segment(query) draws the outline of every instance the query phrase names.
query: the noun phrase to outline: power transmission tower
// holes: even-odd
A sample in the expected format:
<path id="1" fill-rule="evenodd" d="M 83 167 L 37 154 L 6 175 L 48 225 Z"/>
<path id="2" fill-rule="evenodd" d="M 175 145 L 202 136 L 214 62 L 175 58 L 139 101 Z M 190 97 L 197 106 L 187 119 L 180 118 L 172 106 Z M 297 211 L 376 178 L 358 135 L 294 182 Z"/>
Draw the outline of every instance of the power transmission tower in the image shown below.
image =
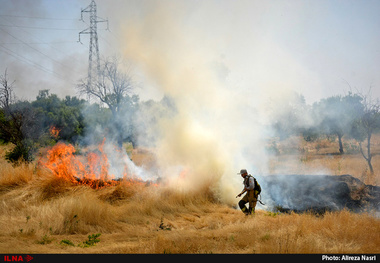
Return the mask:
<path id="1" fill-rule="evenodd" d="M 86 29 L 80 32 L 79 33 L 79 41 L 77 41 L 81 43 L 81 34 L 90 34 L 89 53 L 88 75 L 87 86 L 89 90 L 92 86 L 94 80 L 98 80 L 99 75 L 100 71 L 100 63 L 99 50 L 97 30 L 97 23 L 103 22 L 107 22 L 107 31 L 108 29 L 108 19 L 103 19 L 97 16 L 97 9 L 96 4 L 94 0 L 92 0 L 89 6 L 81 10 L 81 19 L 84 23 L 83 13 L 90 13 L 90 26 Z M 89 98 L 89 94 L 88 92 L 88 100 Z"/>

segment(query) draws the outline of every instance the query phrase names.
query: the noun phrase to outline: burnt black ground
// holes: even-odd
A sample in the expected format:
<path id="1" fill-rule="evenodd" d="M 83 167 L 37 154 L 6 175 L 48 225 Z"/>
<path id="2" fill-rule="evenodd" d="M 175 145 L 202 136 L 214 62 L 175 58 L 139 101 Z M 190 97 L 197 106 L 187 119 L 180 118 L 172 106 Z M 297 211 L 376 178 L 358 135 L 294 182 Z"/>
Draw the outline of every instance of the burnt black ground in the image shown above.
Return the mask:
<path id="1" fill-rule="evenodd" d="M 262 201 L 274 208 L 273 210 L 281 212 L 292 212 L 300 213 L 310 211 L 321 215 L 327 211 L 336 211 L 346 209 L 355 212 L 361 212 L 380 211 L 380 186 L 367 185 L 358 179 L 350 175 L 331 176 L 329 175 L 268 175 L 260 178 L 260 183 L 263 189 L 262 196 Z"/>

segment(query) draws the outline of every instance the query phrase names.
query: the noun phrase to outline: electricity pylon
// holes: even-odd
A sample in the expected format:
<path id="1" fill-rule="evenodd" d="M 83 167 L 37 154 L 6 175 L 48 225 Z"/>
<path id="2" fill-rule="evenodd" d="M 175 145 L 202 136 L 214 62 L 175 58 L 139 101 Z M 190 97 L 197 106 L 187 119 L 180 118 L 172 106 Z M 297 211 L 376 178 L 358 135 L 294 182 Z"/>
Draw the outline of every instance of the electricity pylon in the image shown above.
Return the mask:
<path id="1" fill-rule="evenodd" d="M 79 33 L 79 40 L 78 42 L 82 43 L 80 38 L 81 34 L 90 34 L 89 53 L 88 75 L 87 86 L 89 90 L 92 86 L 94 80 L 98 81 L 100 70 L 100 63 L 99 50 L 97 30 L 97 23 L 103 22 L 107 22 L 107 30 L 108 28 L 108 19 L 103 19 L 97 16 L 97 9 L 96 4 L 94 0 L 92 0 L 89 6 L 81 10 L 81 19 L 84 23 L 83 13 L 90 13 L 90 26 L 86 29 L 80 32 Z"/>

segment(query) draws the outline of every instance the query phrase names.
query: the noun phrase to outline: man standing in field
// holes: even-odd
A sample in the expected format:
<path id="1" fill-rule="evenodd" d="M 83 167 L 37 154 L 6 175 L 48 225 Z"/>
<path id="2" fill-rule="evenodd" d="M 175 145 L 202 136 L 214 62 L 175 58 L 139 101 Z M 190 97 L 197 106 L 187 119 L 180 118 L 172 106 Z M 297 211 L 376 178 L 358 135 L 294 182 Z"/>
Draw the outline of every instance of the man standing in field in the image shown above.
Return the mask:
<path id="1" fill-rule="evenodd" d="M 254 178 L 250 175 L 248 175 L 248 173 L 246 169 L 242 169 L 239 174 L 244 178 L 244 188 L 242 192 L 235 197 L 241 197 L 242 194 L 246 193 L 242 199 L 238 203 L 240 208 L 244 214 L 249 215 L 255 212 L 255 208 L 257 201 L 257 193 L 255 193 L 255 182 Z M 245 204 L 248 202 L 249 203 L 249 207 L 248 210 Z"/>

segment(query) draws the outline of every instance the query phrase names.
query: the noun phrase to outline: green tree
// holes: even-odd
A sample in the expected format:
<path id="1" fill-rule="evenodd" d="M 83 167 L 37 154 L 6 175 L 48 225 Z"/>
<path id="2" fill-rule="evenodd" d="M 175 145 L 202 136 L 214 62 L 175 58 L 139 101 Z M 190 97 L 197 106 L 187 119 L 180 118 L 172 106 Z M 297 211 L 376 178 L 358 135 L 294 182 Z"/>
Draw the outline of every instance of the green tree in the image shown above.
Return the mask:
<path id="1" fill-rule="evenodd" d="M 371 174 L 375 173 L 374 172 L 372 164 L 372 158 L 373 156 L 371 150 L 371 140 L 373 133 L 380 130 L 380 104 L 379 100 L 372 100 L 369 95 L 358 95 L 362 100 L 363 109 L 359 118 L 355 122 L 353 126 L 351 131 L 351 135 L 359 142 L 360 151 L 363 157 L 366 161 L 368 165 Z M 367 145 L 366 144 L 367 151 L 363 151 L 362 142 L 366 141 Z"/>
<path id="2" fill-rule="evenodd" d="M 339 149 L 339 153 L 342 154 L 344 153 L 343 144 L 343 136 L 350 133 L 353 123 L 358 119 L 363 108 L 360 96 L 350 93 L 345 96 L 334 96 L 323 99 L 313 105 L 313 115 L 318 124 L 318 129 L 320 133 L 328 135 L 336 135 L 338 139 Z"/>
<path id="3" fill-rule="evenodd" d="M 66 96 L 65 99 L 61 99 L 55 94 L 49 94 L 49 90 L 40 90 L 36 100 L 32 102 L 32 106 L 39 112 L 41 118 L 42 126 L 41 128 L 47 133 L 52 126 L 56 128 L 60 131 L 59 138 L 71 142 L 75 142 L 78 137 L 83 134 L 84 124 L 84 118 L 82 112 L 86 102 L 75 97 Z"/>
<path id="4" fill-rule="evenodd" d="M 4 75 L 0 76 L 0 139 L 7 143 L 9 142 L 15 145 L 14 149 L 6 153 L 6 159 L 11 162 L 15 163 L 22 160 L 27 161 L 33 161 L 33 152 L 35 148 L 34 142 L 41 136 L 39 129 L 39 123 L 38 114 L 34 111 L 29 102 L 25 101 L 17 101 L 13 93 L 14 85 L 13 87 L 14 82 L 10 83 L 7 77 L 7 73 L 6 70 Z"/>

